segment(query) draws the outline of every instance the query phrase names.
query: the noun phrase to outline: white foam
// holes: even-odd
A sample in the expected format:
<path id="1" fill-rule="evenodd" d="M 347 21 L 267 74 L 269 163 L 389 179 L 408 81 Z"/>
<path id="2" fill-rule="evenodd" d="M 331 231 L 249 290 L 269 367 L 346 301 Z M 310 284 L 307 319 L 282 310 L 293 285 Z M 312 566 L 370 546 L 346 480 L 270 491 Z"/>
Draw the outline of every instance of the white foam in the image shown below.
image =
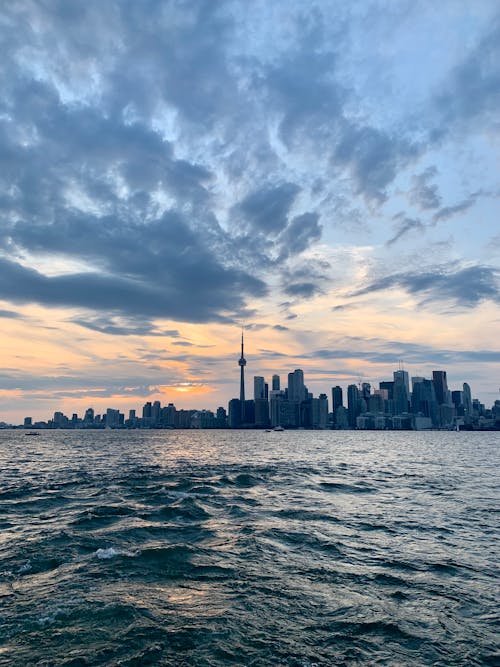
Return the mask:
<path id="1" fill-rule="evenodd" d="M 110 559 L 120 555 L 131 556 L 135 555 L 130 552 L 123 550 L 116 549 L 112 547 L 107 548 L 99 548 L 95 553 L 96 557 L 100 559 Z"/>

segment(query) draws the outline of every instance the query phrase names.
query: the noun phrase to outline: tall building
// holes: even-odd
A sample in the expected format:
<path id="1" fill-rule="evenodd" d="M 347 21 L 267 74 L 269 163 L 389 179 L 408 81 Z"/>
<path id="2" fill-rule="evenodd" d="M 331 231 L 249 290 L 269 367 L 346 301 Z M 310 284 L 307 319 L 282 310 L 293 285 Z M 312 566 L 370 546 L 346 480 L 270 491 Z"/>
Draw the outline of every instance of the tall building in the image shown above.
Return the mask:
<path id="1" fill-rule="evenodd" d="M 279 391 L 280 389 L 280 376 L 276 374 L 275 373 L 272 377 L 272 391 Z"/>
<path id="2" fill-rule="evenodd" d="M 402 370 L 398 370 L 393 372 L 394 382 L 393 390 L 394 410 L 394 415 L 400 415 L 409 411 L 409 400 L 410 396 L 409 389 L 409 376 L 407 371 Z"/>
<path id="3" fill-rule="evenodd" d="M 254 376 L 254 400 L 263 399 L 267 398 L 266 395 L 266 385 L 264 377 L 260 376 Z"/>
<path id="4" fill-rule="evenodd" d="M 360 393 L 357 386 L 353 384 L 349 385 L 347 390 L 348 410 L 348 421 L 350 428 L 356 428 L 356 420 L 358 416 L 361 412 L 361 398 Z"/>
<path id="5" fill-rule="evenodd" d="M 241 422 L 244 423 L 245 421 L 245 392 L 244 373 L 244 369 L 246 365 L 246 360 L 244 356 L 244 342 L 243 333 L 242 331 L 241 342 L 241 355 L 238 364 L 240 368 L 240 394 L 241 418 Z"/>
<path id="6" fill-rule="evenodd" d="M 305 400 L 305 394 L 304 377 L 302 369 L 296 369 L 293 373 L 288 373 L 288 401 L 295 402 L 299 403 Z"/>
<path id="7" fill-rule="evenodd" d="M 439 405 L 448 404 L 450 403 L 448 386 L 447 383 L 447 376 L 446 371 L 433 371 L 433 381 L 435 390 L 436 400 Z"/>
<path id="8" fill-rule="evenodd" d="M 332 387 L 332 410 L 334 414 L 338 407 L 343 406 L 343 392 L 341 386 Z"/>
<path id="9" fill-rule="evenodd" d="M 467 416 L 472 416 L 473 409 L 472 402 L 472 398 L 471 391 L 470 387 L 468 383 L 463 383 L 463 396 L 464 414 Z"/>

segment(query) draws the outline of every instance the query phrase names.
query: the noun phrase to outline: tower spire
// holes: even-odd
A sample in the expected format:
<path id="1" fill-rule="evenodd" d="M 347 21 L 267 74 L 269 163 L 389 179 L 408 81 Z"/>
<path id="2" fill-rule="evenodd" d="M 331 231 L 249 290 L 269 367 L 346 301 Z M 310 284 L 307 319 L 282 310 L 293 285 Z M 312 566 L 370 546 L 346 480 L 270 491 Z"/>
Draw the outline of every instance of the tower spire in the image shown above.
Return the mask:
<path id="1" fill-rule="evenodd" d="M 244 356 L 244 339 L 243 330 L 242 328 L 241 345 L 241 355 L 238 361 L 238 365 L 240 366 L 240 394 L 241 416 L 241 422 L 245 424 L 245 397 L 244 374 L 244 369 L 246 365 L 246 360 Z"/>

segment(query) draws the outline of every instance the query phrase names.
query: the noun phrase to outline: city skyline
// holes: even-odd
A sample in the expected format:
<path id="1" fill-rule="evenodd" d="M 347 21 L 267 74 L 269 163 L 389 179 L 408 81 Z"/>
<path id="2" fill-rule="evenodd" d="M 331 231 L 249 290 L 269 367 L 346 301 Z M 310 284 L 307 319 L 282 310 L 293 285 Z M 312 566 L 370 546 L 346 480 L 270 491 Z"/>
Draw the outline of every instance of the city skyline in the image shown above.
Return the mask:
<path id="1" fill-rule="evenodd" d="M 467 4 L 444 0 L 438 8 L 426 1 L 341 3 L 326 0 L 246 3 L 239 0 L 133 3 L 117 0 L 62 3 L 21 0 L 2 7 L 0 84 L 0 420 L 16 422 L 26 414 L 45 416 L 54 408 L 82 413 L 90 403 L 100 412 L 110 403 L 123 410 L 155 399 L 188 408 L 223 405 L 233 396 L 235 330 L 244 327 L 248 372 L 269 377 L 290 368 L 302 368 L 315 395 L 327 389 L 326 377 L 344 386 L 388 378 L 401 359 L 411 374 L 429 377 L 434 369 L 445 368 L 454 387 L 466 379 L 487 406 L 497 400 L 500 383 L 500 258 L 498 165 L 500 88 L 500 10 L 495 0 Z"/>
<path id="2" fill-rule="evenodd" d="M 447 371 L 433 369 L 431 378 L 409 374 L 400 361 L 398 369 L 393 371 L 391 380 L 380 380 L 376 389 L 371 383 L 358 379 L 358 383 L 341 386 L 332 379 L 328 391 L 319 393 L 319 399 L 305 382 L 303 368 L 288 372 L 288 383 L 282 383 L 280 374 L 273 374 L 270 383 L 265 376 L 253 375 L 253 398 L 245 390 L 245 370 L 247 363 L 244 353 L 244 333 L 242 329 L 241 336 L 241 353 L 237 361 L 239 369 L 239 398 L 230 398 L 226 407 L 220 406 L 213 410 L 207 406 L 177 410 L 173 400 L 163 407 L 160 400 L 148 401 L 142 406 L 142 414 L 136 406 L 128 408 L 128 418 L 119 408 L 107 406 L 102 415 L 92 406 L 86 408 L 84 417 L 73 411 L 71 421 L 62 409 L 55 410 L 53 418 L 23 417 L 24 428 L 47 425 L 58 428 L 80 428 L 85 425 L 138 428 L 159 426 L 180 427 L 175 415 L 181 415 L 182 428 L 191 428 L 191 416 L 198 428 L 237 428 L 243 426 L 270 426 L 339 428 L 338 424 L 351 428 L 366 428 L 356 421 L 363 414 L 385 416 L 391 420 L 390 426 L 386 423 L 385 428 L 392 428 L 393 416 L 413 415 L 413 428 L 415 428 L 415 417 L 423 418 L 423 428 L 456 426 L 456 419 L 470 421 L 473 413 L 478 417 L 490 408 L 472 394 L 470 385 L 464 381 L 461 390 L 448 385 Z M 493 416 L 500 410 L 500 395 L 492 404 Z M 201 426 L 200 418 L 211 414 L 212 423 L 205 419 L 205 425 Z M 9 424 L 2 420 L 0 414 L 0 424 Z"/>

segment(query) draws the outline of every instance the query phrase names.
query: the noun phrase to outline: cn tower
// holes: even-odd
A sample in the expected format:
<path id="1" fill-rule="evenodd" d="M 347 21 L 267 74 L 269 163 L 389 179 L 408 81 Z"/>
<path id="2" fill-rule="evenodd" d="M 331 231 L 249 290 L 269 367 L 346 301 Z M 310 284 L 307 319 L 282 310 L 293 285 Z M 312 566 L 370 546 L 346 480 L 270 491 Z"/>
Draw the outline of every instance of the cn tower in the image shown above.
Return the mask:
<path id="1" fill-rule="evenodd" d="M 238 361 L 238 365 L 240 366 L 240 394 L 241 416 L 241 422 L 244 423 L 245 421 L 245 396 L 244 373 L 244 369 L 247 363 L 244 357 L 244 343 L 243 332 L 242 330 L 241 345 L 241 356 Z"/>

